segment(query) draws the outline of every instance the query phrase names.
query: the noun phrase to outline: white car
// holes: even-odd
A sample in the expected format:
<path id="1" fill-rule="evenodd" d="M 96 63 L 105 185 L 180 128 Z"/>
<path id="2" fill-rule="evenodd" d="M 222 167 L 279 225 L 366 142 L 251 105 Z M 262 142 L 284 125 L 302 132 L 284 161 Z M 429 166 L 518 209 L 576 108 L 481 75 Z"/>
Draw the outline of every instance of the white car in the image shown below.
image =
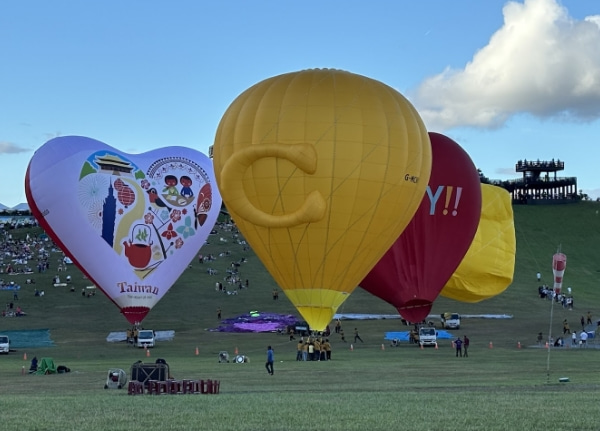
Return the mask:
<path id="1" fill-rule="evenodd" d="M 4 335 L 0 335 L 0 353 L 3 353 L 8 354 L 10 350 L 10 341 L 8 336 Z"/>

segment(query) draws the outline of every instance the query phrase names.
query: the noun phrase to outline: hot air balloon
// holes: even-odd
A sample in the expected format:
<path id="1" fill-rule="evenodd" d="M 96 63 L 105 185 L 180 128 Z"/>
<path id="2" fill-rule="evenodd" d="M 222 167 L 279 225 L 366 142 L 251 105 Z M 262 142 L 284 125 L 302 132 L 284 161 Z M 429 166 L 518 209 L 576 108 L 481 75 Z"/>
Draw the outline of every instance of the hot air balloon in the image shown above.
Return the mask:
<path id="1" fill-rule="evenodd" d="M 202 246 L 216 221 L 221 203 L 210 159 L 201 153 L 185 147 L 167 147 L 136 155 L 123 153 L 101 142 L 86 137 L 68 136 L 50 140 L 37 150 L 28 166 L 25 183 L 27 199 L 32 212 L 43 228 L 93 283 L 103 291 L 120 309 L 130 323 L 139 323 L 175 282 Z M 204 190 L 202 200 L 208 199 L 212 202 L 201 207 L 206 219 L 200 227 L 195 224 L 195 215 L 198 211 L 195 196 L 200 190 Z M 182 193 L 173 185 L 183 177 L 188 188 Z M 212 187 L 212 193 L 205 193 Z"/>
<path id="2" fill-rule="evenodd" d="M 481 210 L 481 194 L 479 174 L 468 154 L 454 141 L 444 135 L 429 132 L 432 149 L 432 164 L 431 175 L 425 196 L 411 222 L 385 254 L 360 284 L 362 288 L 396 307 L 403 318 L 414 323 L 423 321 L 429 313 L 433 302 L 461 261 L 469 247 L 477 229 Z"/>
<path id="3" fill-rule="evenodd" d="M 510 195 L 505 189 L 487 184 L 481 184 L 482 198 L 482 209 L 481 216 L 475 237 L 470 247 L 459 266 L 441 292 L 441 296 L 463 302 L 474 303 L 493 297 L 503 292 L 512 282 L 514 273 L 516 249 L 516 241 L 513 212 Z"/>
<path id="4" fill-rule="evenodd" d="M 217 130 L 213 152 L 216 178 L 225 204 L 238 227 L 270 273 L 313 330 L 323 331 L 338 308 L 406 226 L 419 205 L 429 178 L 431 166 L 431 150 L 428 135 L 420 117 L 412 105 L 398 92 L 378 81 L 348 72 L 330 69 L 313 69 L 279 75 L 262 81 L 248 89 L 234 100 L 223 116 Z"/>

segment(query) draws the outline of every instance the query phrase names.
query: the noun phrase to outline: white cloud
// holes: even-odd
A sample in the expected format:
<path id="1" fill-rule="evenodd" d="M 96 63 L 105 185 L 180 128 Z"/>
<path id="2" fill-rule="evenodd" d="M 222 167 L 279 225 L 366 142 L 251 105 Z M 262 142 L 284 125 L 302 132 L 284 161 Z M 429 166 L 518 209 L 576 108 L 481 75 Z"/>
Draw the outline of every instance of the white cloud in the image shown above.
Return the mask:
<path id="1" fill-rule="evenodd" d="M 12 143 L 3 141 L 0 141 L 0 154 L 13 154 L 22 153 L 30 151 L 30 149 L 26 148 L 20 147 Z"/>
<path id="2" fill-rule="evenodd" d="M 568 11 L 554 0 L 525 0 L 524 4 L 509 1 L 503 8 L 504 24 L 490 39 L 489 43 L 475 54 L 472 60 L 462 69 L 448 69 L 423 81 L 410 97 L 430 130 L 443 130 L 460 126 L 467 126 L 483 128 L 499 128 L 512 116 L 519 113 L 528 113 L 540 118 L 558 117 L 573 121 L 592 121 L 600 117 L 600 14 L 578 21 L 569 16 Z"/>

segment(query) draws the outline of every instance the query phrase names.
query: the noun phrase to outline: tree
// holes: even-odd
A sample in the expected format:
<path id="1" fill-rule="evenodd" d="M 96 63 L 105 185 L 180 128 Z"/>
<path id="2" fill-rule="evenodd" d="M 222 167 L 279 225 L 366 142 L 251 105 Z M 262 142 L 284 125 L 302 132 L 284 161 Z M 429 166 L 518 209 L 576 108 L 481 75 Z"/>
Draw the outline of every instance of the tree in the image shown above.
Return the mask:
<path id="1" fill-rule="evenodd" d="M 478 168 L 477 170 L 480 180 L 480 182 L 486 184 L 490 184 L 490 180 L 483 174 L 482 170 Z"/>

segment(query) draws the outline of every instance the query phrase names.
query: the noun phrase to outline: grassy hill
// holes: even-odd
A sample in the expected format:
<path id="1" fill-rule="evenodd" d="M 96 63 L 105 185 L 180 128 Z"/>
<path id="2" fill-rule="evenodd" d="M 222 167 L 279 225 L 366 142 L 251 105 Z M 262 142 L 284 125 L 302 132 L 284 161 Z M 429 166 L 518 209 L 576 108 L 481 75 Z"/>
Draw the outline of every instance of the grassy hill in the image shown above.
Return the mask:
<path id="1" fill-rule="evenodd" d="M 419 409 L 418 402 L 436 398 L 436 422 L 410 422 L 412 429 L 443 429 L 445 409 L 457 406 L 442 396 L 449 393 L 462 399 L 458 414 L 476 418 L 485 413 L 498 416 L 486 403 L 514 405 L 514 391 L 523 396 L 522 405 L 534 410 L 558 401 L 565 386 L 540 390 L 540 386 L 568 373 L 573 383 L 567 389 L 575 409 L 587 402 L 585 397 L 599 388 L 597 350 L 552 353 L 552 361 L 546 350 L 535 346 L 537 332 L 549 333 L 551 302 L 538 298 L 536 273 L 541 271 L 544 283 L 552 284 L 552 256 L 559 246 L 568 258 L 563 287 L 571 286 L 576 304 L 573 311 L 553 306 L 552 334 L 562 333 L 562 320 L 567 319 L 573 329 L 578 329 L 580 316 L 591 310 L 595 320 L 600 318 L 597 283 L 600 270 L 600 205 L 587 201 L 570 206 L 514 206 L 517 242 L 517 257 L 513 284 L 501 295 L 474 305 L 439 297 L 431 313 L 451 311 L 463 314 L 510 314 L 512 319 L 465 319 L 458 334 L 470 336 L 472 363 L 456 363 L 450 343 L 440 343 L 440 350 L 421 350 L 407 344 L 393 349 L 383 339 L 385 331 L 406 330 L 397 319 L 342 322 L 348 339 L 356 325 L 366 343 L 352 346 L 332 334 L 334 360 L 320 365 L 294 362 L 296 346 L 286 336 L 275 334 L 235 334 L 209 331 L 219 325 L 215 311 L 221 307 L 224 318 L 234 317 L 252 310 L 299 315 L 283 294 L 274 302 L 271 294 L 276 285 L 252 251 L 237 243 L 231 231 L 220 230 L 201 251 L 205 255 L 229 254 L 209 263 L 193 263 L 144 321 L 145 328 L 175 331 L 175 340 L 158 344 L 147 359 L 143 350 L 127 347 L 122 343 L 106 343 L 106 336 L 113 331 L 124 331 L 129 325 L 116 308 L 101 292 L 90 298 L 80 296 L 81 289 L 90 284 L 73 265 L 62 275 L 71 274 L 76 292 L 50 285 L 56 269 L 44 274 L 10 276 L 10 280 L 22 284 L 18 304 L 29 314 L 23 318 L 0 318 L 0 330 L 49 328 L 55 346 L 14 352 L 0 359 L 0 400 L 7 402 L 13 417 L 27 413 L 22 404 L 36 398 L 41 405 L 60 387 L 76 410 L 85 412 L 85 403 L 77 401 L 82 397 L 113 406 L 124 401 L 101 391 L 107 369 L 115 366 L 127 370 L 135 360 L 153 361 L 157 357 L 167 358 L 176 377 L 196 375 L 219 378 L 222 382 L 220 401 L 205 401 L 215 412 L 199 413 L 185 400 L 184 414 L 221 415 L 214 429 L 387 429 L 399 416 L 377 408 L 391 401 L 408 409 Z M 302 399 L 308 408 L 319 409 L 314 403 L 325 403 L 331 412 L 331 398 L 348 400 L 339 412 L 355 419 L 351 425 L 335 416 L 327 428 L 305 424 L 284 425 L 305 412 L 294 400 Z M 78 372 L 59 380 L 54 376 L 35 378 L 35 385 L 20 375 L 24 354 L 53 357 L 57 363 L 65 363 Z M 343 313 L 395 314 L 395 308 L 358 288 L 337 311 Z M 241 279 L 249 279 L 249 288 L 228 296 L 215 290 L 215 283 L 223 281 L 229 266 L 243 257 L 247 261 L 240 266 Z M 248 365 L 217 364 L 218 351 L 225 350 L 232 354 L 236 348 L 252 360 Z M 276 376 L 267 382 L 263 365 L 267 343 L 276 349 Z M 485 429 L 507 429 L 504 424 L 538 430 L 535 414 L 524 422 L 485 422 Z M 223 400 L 235 403 L 249 421 L 244 424 L 222 406 Z M 114 414 L 105 414 L 94 429 L 121 429 L 110 422 Z M 261 406 L 262 399 L 278 407 L 281 414 L 265 422 L 265 415 L 273 410 Z M 365 405 L 378 411 L 365 419 L 353 414 Z M 0 291 L 1 305 L 12 301 L 12 292 Z M 464 422 L 461 429 L 481 429 L 482 422 Z M 46 290 L 43 298 L 33 296 L 33 287 Z M 564 420 L 556 413 L 557 429 L 593 429 L 558 427 Z M 18 229 L 10 232 L 16 237 L 33 231 Z M 185 429 L 185 421 L 164 429 Z M 179 408 L 165 400 L 161 406 L 167 409 Z M 24 284 L 27 277 L 35 278 L 35 286 Z M 139 417 L 139 429 L 144 429 L 145 419 Z M 219 272 L 209 276 L 208 266 Z M 561 407 L 567 416 L 569 402 Z"/>

